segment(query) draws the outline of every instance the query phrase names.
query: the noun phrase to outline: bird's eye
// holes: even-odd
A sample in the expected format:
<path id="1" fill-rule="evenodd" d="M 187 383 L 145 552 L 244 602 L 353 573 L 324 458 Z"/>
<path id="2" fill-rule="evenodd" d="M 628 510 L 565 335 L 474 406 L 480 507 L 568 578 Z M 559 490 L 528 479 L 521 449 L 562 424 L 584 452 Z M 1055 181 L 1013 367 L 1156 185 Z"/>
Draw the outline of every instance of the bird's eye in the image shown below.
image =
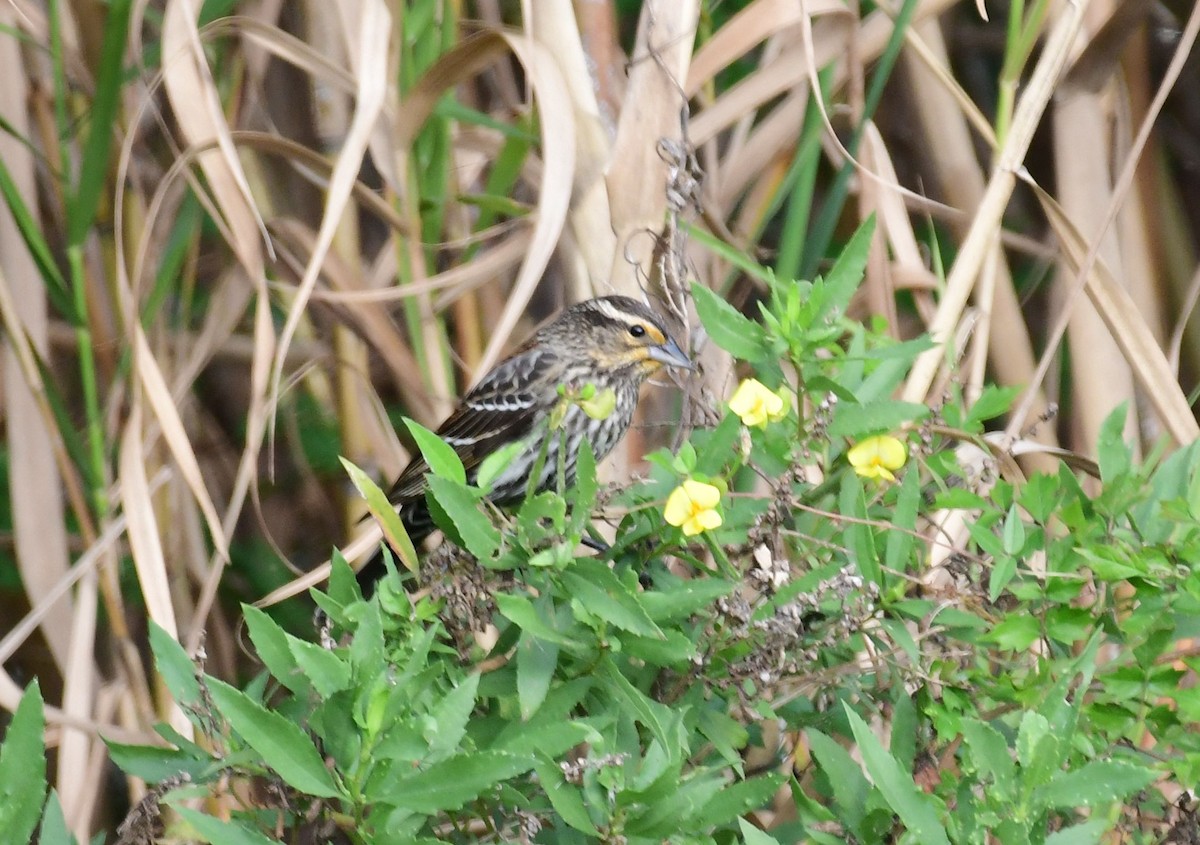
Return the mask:
<path id="1" fill-rule="evenodd" d="M 629 334 L 636 338 L 644 337 L 646 333 L 646 329 L 640 324 L 634 324 L 629 329 Z"/>

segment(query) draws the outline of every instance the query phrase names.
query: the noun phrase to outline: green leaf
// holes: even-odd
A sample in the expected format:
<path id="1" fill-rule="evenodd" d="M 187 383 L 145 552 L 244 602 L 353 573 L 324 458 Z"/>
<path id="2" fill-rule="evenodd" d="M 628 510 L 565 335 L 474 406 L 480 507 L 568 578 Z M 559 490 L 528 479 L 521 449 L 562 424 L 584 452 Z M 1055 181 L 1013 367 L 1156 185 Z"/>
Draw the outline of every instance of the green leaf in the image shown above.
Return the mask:
<path id="1" fill-rule="evenodd" d="M 176 702 L 186 709 L 200 706 L 201 702 L 200 688 L 195 676 L 196 667 L 176 639 L 151 620 L 149 634 L 151 649 L 155 657 L 156 666 L 160 675 Z"/>
<path id="2" fill-rule="evenodd" d="M 517 455 L 527 448 L 527 444 L 521 439 L 504 445 L 484 458 L 480 464 L 476 474 L 475 485 L 485 492 L 490 492 L 495 481 L 509 466 Z"/>
<path id="3" fill-rule="evenodd" d="M 1094 818 L 1088 821 L 1062 829 L 1050 834 L 1046 837 L 1044 845 L 1099 845 L 1103 840 L 1104 834 L 1109 831 L 1113 823 L 1102 818 Z"/>
<path id="4" fill-rule="evenodd" d="M 44 723 L 43 701 L 39 683 L 36 678 L 23 693 L 0 746 L 0 839 L 15 843 L 29 842 L 41 816 L 47 788 L 46 775 L 46 761 L 43 741 Z"/>
<path id="5" fill-rule="evenodd" d="M 1022 768 L 1022 784 L 1026 791 L 1048 783 L 1059 768 L 1059 740 L 1051 730 L 1051 725 L 1048 719 L 1035 711 L 1026 711 L 1023 715 L 1018 732 L 1016 748 L 1018 759 Z"/>
<path id="6" fill-rule="evenodd" d="M 1026 536 L 1025 529 L 1017 506 L 1014 502 L 1010 507 L 1005 519 L 1002 535 L 1002 546 L 1005 553 L 1009 555 L 1019 555 L 1024 547 Z"/>
<path id="7" fill-rule="evenodd" d="M 995 557 L 989 579 L 989 601 L 995 603 L 1016 574 L 1017 566 L 1017 559 L 1011 555 L 1003 554 Z"/>
<path id="8" fill-rule="evenodd" d="M 432 814 L 444 809 L 456 809 L 473 800 L 497 783 L 524 773 L 533 767 L 533 762 L 529 757 L 498 751 L 483 751 L 460 755 L 433 764 L 408 776 L 396 780 L 389 788 L 389 803 L 425 814 Z"/>
<path id="9" fill-rule="evenodd" d="M 964 426 L 971 430 L 977 425 L 1007 412 L 1013 401 L 1022 392 L 1020 387 L 1002 387 L 994 385 L 989 385 L 984 388 L 979 397 L 971 407 Z"/>
<path id="10" fill-rule="evenodd" d="M 1132 461 L 1132 455 L 1130 447 L 1124 441 L 1125 426 L 1128 414 L 1127 403 L 1121 403 L 1102 423 L 1097 449 L 1098 462 L 1102 481 L 1108 485 L 1119 477 L 1129 473 Z"/>
<path id="11" fill-rule="evenodd" d="M 615 574 L 602 562 L 580 560 L 562 575 L 564 585 L 568 588 L 573 603 L 578 602 L 586 611 L 620 628 L 643 636 L 664 638 L 664 634 L 652 620 L 637 598 Z"/>
<path id="12" fill-rule="evenodd" d="M 388 543 L 399 555 L 401 563 L 411 572 L 416 573 L 419 569 L 419 561 L 415 547 L 396 510 L 382 490 L 359 468 L 344 458 L 340 458 L 342 464 L 355 487 L 365 500 L 368 510 L 380 525 Z"/>
<path id="13" fill-rule="evenodd" d="M 705 829 L 724 824 L 742 815 L 761 808 L 768 803 L 784 782 L 784 777 L 776 772 L 766 775 L 735 783 L 724 788 L 709 800 L 692 819 L 691 824 L 700 829 Z"/>
<path id="14" fill-rule="evenodd" d="M 897 430 L 902 424 L 923 419 L 930 413 L 928 407 L 922 404 L 905 402 L 894 400 L 882 400 L 859 404 L 840 402 L 836 407 L 833 420 L 829 427 L 829 435 L 833 437 L 842 437 L 861 439 L 867 436 L 883 434 Z"/>
<path id="15" fill-rule="evenodd" d="M 730 594 L 736 585 L 732 582 L 713 578 L 697 578 L 688 581 L 679 580 L 660 590 L 648 591 L 641 594 L 640 603 L 652 620 L 658 623 L 668 623 L 686 618 L 698 611 L 709 606 L 718 599 Z"/>
<path id="16" fill-rule="evenodd" d="M 250 638 L 258 657 L 273 677 L 294 693 L 308 690 L 308 683 L 301 672 L 289 647 L 287 635 L 279 625 L 267 614 L 259 608 L 243 603 L 242 608 L 244 618 Z"/>
<path id="17" fill-rule="evenodd" d="M 888 532 L 886 539 L 884 565 L 888 570 L 896 572 L 905 572 L 917 564 L 913 557 L 913 550 L 916 544 L 916 523 L 918 510 L 921 500 L 920 473 L 905 473 L 900 485 L 895 508 L 891 520 L 895 529 Z"/>
<path id="18" fill-rule="evenodd" d="M 219 762 L 214 758 L 200 759 L 185 751 L 149 745 L 128 745 L 104 739 L 111 759 L 124 772 L 153 784 L 159 783 L 182 772 L 198 782 Z"/>
<path id="19" fill-rule="evenodd" d="M 117 114 L 123 89 L 124 73 L 123 59 L 127 41 L 127 33 L 132 5 L 131 0 L 112 0 L 105 16 L 104 34 L 94 91 L 88 110 L 90 124 L 79 170 L 79 186 L 68 207 L 68 243 L 75 248 L 82 245 L 95 218 L 100 197 L 109 177 L 110 150 L 114 134 L 111 128 L 118 123 Z"/>
<path id="20" fill-rule="evenodd" d="M 860 716 L 844 703 L 844 708 L 867 771 L 886 802 L 908 828 L 923 845 L 949 845 L 949 840 L 945 830 L 938 818 L 931 799 L 917 787 L 912 778 L 885 749 Z"/>
<path id="21" fill-rule="evenodd" d="M 522 629 L 543 640 L 574 650 L 579 644 L 555 628 L 552 623 L 543 617 L 531 601 L 525 597 L 502 593 L 497 593 L 494 598 L 501 614 Z"/>
<path id="22" fill-rule="evenodd" d="M 751 824 L 744 819 L 738 818 L 739 826 L 745 845 L 780 845 L 779 841 L 765 832 Z"/>
<path id="23" fill-rule="evenodd" d="M 1015 651 L 1022 651 L 1027 648 L 1041 636 L 1039 620 L 1034 615 L 1018 614 L 1009 614 L 998 623 L 986 634 L 986 638 L 996 643 L 1000 648 Z"/>
<path id="24" fill-rule="evenodd" d="M 312 684 L 313 688 L 323 697 L 327 698 L 348 687 L 351 680 L 351 666 L 341 655 L 317 645 L 285 634 L 289 649 L 298 666 Z"/>
<path id="25" fill-rule="evenodd" d="M 671 709 L 647 696 L 631 684 L 609 657 L 605 657 L 601 662 L 596 674 L 624 711 L 648 728 L 655 739 L 664 745 L 668 745 L 667 726 L 671 723 L 673 713 Z"/>
<path id="26" fill-rule="evenodd" d="M 747 318 L 717 294 L 703 285 L 698 283 L 692 285 L 692 292 L 697 312 L 705 329 L 716 344 L 736 358 L 753 363 L 763 358 L 768 350 L 765 333 L 761 325 Z"/>
<path id="27" fill-rule="evenodd" d="M 278 840 L 268 837 L 237 820 L 225 821 L 192 809 L 180 803 L 172 805 L 173 809 L 188 826 L 195 835 L 212 845 L 280 845 Z"/>
<path id="28" fill-rule="evenodd" d="M 501 534 L 479 507 L 479 495 L 460 482 L 432 474 L 428 479 L 429 491 L 450 520 L 449 524 L 439 523 L 439 527 L 451 537 L 461 541 L 461 545 L 479 560 L 487 560 L 493 557 L 501 542 Z M 438 514 L 434 511 L 435 521 Z"/>
<path id="29" fill-rule="evenodd" d="M 866 815 L 866 806 L 871 787 L 860 767 L 853 759 L 847 750 L 830 737 L 812 727 L 806 733 L 813 756 L 825 775 L 830 787 L 841 818 L 852 828 L 856 829 Z"/>
<path id="30" fill-rule="evenodd" d="M 409 418 L 404 418 L 404 423 L 410 432 L 433 475 L 465 485 L 468 480 L 460 458 L 451 446 L 435 433 Z"/>
<path id="31" fill-rule="evenodd" d="M 599 485 L 596 472 L 596 462 L 590 442 L 586 438 L 581 441 L 576 461 L 576 472 L 574 488 L 572 495 L 572 516 L 569 531 L 575 536 L 583 531 L 591 517 L 599 490 Z"/>
<path id="32" fill-rule="evenodd" d="M 820 317 L 839 316 L 844 313 L 864 277 L 871 242 L 875 228 L 875 218 L 873 213 L 859 227 L 840 253 L 834 265 L 824 278 L 825 293 L 823 306 L 819 314 Z"/>
<path id="33" fill-rule="evenodd" d="M 517 652 L 517 689 L 522 719 L 529 720 L 542 705 L 550 688 L 558 662 L 559 648 L 557 644 L 537 637 L 524 629 L 518 641 Z"/>
<path id="34" fill-rule="evenodd" d="M 42 817 L 41 827 L 39 832 L 38 845 L 76 845 L 77 841 L 68 829 L 57 791 L 52 789 L 49 794 Z"/>
<path id="35" fill-rule="evenodd" d="M 600 833 L 595 827 L 588 814 L 580 791 L 576 786 L 567 783 L 560 767 L 551 761 L 538 761 L 535 765 L 539 780 L 552 806 L 562 819 L 571 827 L 588 835 L 599 837 Z"/>
<path id="36" fill-rule="evenodd" d="M 277 772 L 283 780 L 301 792 L 318 797 L 334 797 L 340 794 L 311 740 L 296 723 L 264 707 L 239 690 L 210 676 L 207 680 L 208 690 L 219 712 L 248 745 L 261 755 L 265 763 Z"/>
<path id="37" fill-rule="evenodd" d="M 997 798 L 1002 802 L 1013 800 L 1016 794 L 1016 770 L 1009 747 L 1002 734 L 990 725 L 976 719 L 962 718 L 961 729 L 967 748 L 970 752 L 970 762 L 980 771 L 990 776 L 994 783 Z"/>
<path id="38" fill-rule="evenodd" d="M 1095 760 L 1073 771 L 1057 773 L 1049 783 L 1037 790 L 1035 797 L 1041 806 L 1053 809 L 1069 809 L 1094 806 L 1118 801 L 1150 785 L 1159 777 L 1159 773 L 1151 769 L 1120 761 Z"/>
<path id="39" fill-rule="evenodd" d="M 478 673 L 473 673 L 457 683 L 438 705 L 434 706 L 431 711 L 435 720 L 432 724 L 432 729 L 427 728 L 424 732 L 425 738 L 429 743 L 430 755 L 435 758 L 447 756 L 456 750 L 464 737 L 472 713 L 474 709 L 480 677 Z"/>

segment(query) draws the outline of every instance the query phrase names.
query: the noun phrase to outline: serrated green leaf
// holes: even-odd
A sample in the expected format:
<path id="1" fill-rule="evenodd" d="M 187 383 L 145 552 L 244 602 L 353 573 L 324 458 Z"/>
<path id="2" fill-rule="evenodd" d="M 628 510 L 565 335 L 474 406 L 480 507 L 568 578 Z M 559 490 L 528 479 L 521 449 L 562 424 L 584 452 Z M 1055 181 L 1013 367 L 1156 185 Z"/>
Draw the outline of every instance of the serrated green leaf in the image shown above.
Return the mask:
<path id="1" fill-rule="evenodd" d="M 1000 648 L 1015 651 L 1022 651 L 1027 648 L 1041 636 L 1039 619 L 1031 615 L 1024 615 L 1014 614 L 1005 617 L 986 634 L 987 639 L 997 644 Z"/>
<path id="2" fill-rule="evenodd" d="M 866 804 L 870 791 L 870 784 L 847 750 L 830 737 L 812 727 L 805 732 L 814 758 L 825 774 L 841 817 L 852 828 L 857 828 L 866 813 Z"/>
<path id="3" fill-rule="evenodd" d="M 1129 472 L 1132 460 L 1131 448 L 1124 442 L 1124 432 L 1128 413 L 1127 404 L 1123 402 L 1107 416 L 1102 424 L 1097 447 L 1097 456 L 1102 481 L 1106 484 L 1112 483 L 1115 479 Z"/>
<path id="4" fill-rule="evenodd" d="M 530 600 L 521 596 L 499 593 L 493 597 L 501 614 L 522 629 L 541 639 L 572 650 L 576 650 L 579 644 L 553 627 L 549 621 L 543 618 Z"/>
<path id="5" fill-rule="evenodd" d="M 267 614 L 259 608 L 243 603 L 242 609 L 249 636 L 258 657 L 274 678 L 294 693 L 308 689 L 308 683 L 297 665 L 288 644 L 288 637 L 281 627 Z"/>
<path id="6" fill-rule="evenodd" d="M 533 768 L 533 760 L 529 757 L 498 751 L 483 751 L 459 755 L 433 764 L 410 775 L 397 779 L 389 788 L 389 803 L 425 814 L 432 814 L 442 810 L 458 808 L 478 797 L 497 783 L 521 774 Z"/>
<path id="7" fill-rule="evenodd" d="M 906 772 L 881 744 L 864 721 L 845 703 L 844 709 L 867 771 L 886 802 L 918 840 L 926 845 L 949 845 L 949 838 L 935 811 L 931 798 L 917 787 L 910 773 Z"/>
<path id="8" fill-rule="evenodd" d="M 214 678 L 207 678 L 208 690 L 219 712 L 248 745 L 261 755 L 265 763 L 278 773 L 283 780 L 301 792 L 318 797 L 334 797 L 340 794 L 311 740 L 297 724 L 264 707 L 239 690 Z"/>
<path id="9" fill-rule="evenodd" d="M 460 541 L 463 547 L 478 559 L 489 560 L 499 547 L 501 540 L 500 533 L 479 507 L 479 496 L 461 483 L 447 478 L 432 475 L 428 477 L 429 490 L 450 520 L 449 525 L 439 522 L 439 526 L 447 535 Z M 435 521 L 438 514 L 434 511 Z"/>
<path id="10" fill-rule="evenodd" d="M 648 591 L 641 594 L 640 603 L 652 620 L 663 624 L 687 618 L 694 613 L 709 606 L 718 599 L 730 594 L 735 586 L 733 582 L 712 578 L 699 578 L 691 580 L 675 582 L 661 590 Z"/>
<path id="11" fill-rule="evenodd" d="M 431 711 L 434 715 L 433 727 L 424 731 L 425 738 L 429 743 L 430 756 L 435 759 L 449 755 L 457 749 L 466 733 L 467 726 L 474 709 L 480 677 L 478 673 L 472 673 L 457 683 Z"/>
<path id="12" fill-rule="evenodd" d="M 823 305 L 819 317 L 838 316 L 844 313 L 865 275 L 866 264 L 875 227 L 875 218 L 872 213 L 858 228 L 840 253 L 833 266 L 824 278 L 825 295 Z"/>
<path id="13" fill-rule="evenodd" d="M 563 581 L 574 601 L 579 602 L 590 613 L 624 630 L 644 636 L 662 639 L 664 635 L 639 602 L 637 597 L 604 564 L 591 561 L 578 561 L 572 569 L 562 573 Z"/>
<path id="14" fill-rule="evenodd" d="M 691 824 L 700 829 L 704 829 L 727 823 L 740 816 L 765 806 L 785 782 L 784 777 L 776 772 L 739 782 L 727 786 L 710 799 L 691 820 Z"/>
<path id="15" fill-rule="evenodd" d="M 44 722 L 44 707 L 39 682 L 35 679 L 23 693 L 0 746 L 0 836 L 13 843 L 29 842 L 41 816 L 47 788 L 45 752 L 43 742 Z"/>
<path id="16" fill-rule="evenodd" d="M 997 797 L 1001 802 L 1015 799 L 1016 777 L 1016 769 L 1011 756 L 1010 749 L 1002 734 L 990 725 L 976 719 L 964 718 L 961 723 L 961 728 L 967 748 L 970 752 L 970 762 L 978 769 L 992 778 Z"/>
<path id="17" fill-rule="evenodd" d="M 1103 840 L 1104 835 L 1112 828 L 1113 823 L 1103 818 L 1095 818 L 1085 822 L 1053 832 L 1046 837 L 1044 845 L 1099 845 Z"/>
<path id="18" fill-rule="evenodd" d="M 744 316 L 716 293 L 701 284 L 692 284 L 692 292 L 697 312 L 703 325 L 713 342 L 736 358 L 754 363 L 767 354 L 766 336 L 762 326 Z"/>
<path id="19" fill-rule="evenodd" d="M 1035 797 L 1040 806 L 1052 809 L 1072 809 L 1110 803 L 1120 800 L 1150 785 L 1160 776 L 1158 772 L 1148 768 L 1120 761 L 1095 760 L 1073 771 L 1057 773 L 1051 781 L 1037 790 Z"/>

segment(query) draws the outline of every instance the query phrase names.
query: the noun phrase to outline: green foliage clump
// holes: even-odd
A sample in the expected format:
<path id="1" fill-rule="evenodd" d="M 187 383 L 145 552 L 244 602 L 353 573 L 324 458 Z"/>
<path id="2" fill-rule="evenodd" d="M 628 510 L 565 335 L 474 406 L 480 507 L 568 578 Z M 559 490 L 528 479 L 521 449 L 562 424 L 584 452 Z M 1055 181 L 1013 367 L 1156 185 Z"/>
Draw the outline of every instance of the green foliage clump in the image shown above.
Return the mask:
<path id="1" fill-rule="evenodd" d="M 450 542 L 421 561 L 404 544 L 404 573 L 420 587 L 407 593 L 392 576 L 365 602 L 346 563 L 337 559 L 328 593 L 313 594 L 329 621 L 320 645 L 290 634 L 261 610 L 245 607 L 248 635 L 266 670 L 243 691 L 202 673 L 171 638 L 156 630 L 151 641 L 164 679 L 201 741 L 161 727 L 170 749 L 109 745 L 121 768 L 158 785 L 149 799 L 178 835 L 216 843 L 341 836 L 355 842 L 770 842 L 1086 843 L 1118 829 L 1127 841 L 1150 842 L 1191 818 L 1171 806 L 1178 789 L 1200 777 L 1200 740 L 1191 728 L 1200 700 L 1180 682 L 1195 658 L 1171 650 L 1200 620 L 1200 581 L 1187 563 L 1199 554 L 1197 448 L 1141 467 L 1120 439 L 1122 414 L 1113 414 L 1100 445 L 1096 494 L 1067 469 L 1024 479 L 1000 472 L 983 437 L 985 421 L 1006 411 L 1012 392 L 991 390 L 968 408 L 954 395 L 936 410 L 891 399 L 924 341 L 894 343 L 843 316 L 863 272 L 870 227 L 856 234 L 826 278 L 796 284 L 759 271 L 769 293 L 753 321 L 701 287 L 694 298 L 709 338 L 746 363 L 763 385 L 758 398 L 785 397 L 780 410 L 749 425 L 730 410 L 673 453 L 657 452 L 648 478 L 619 490 L 602 490 L 586 451 L 571 490 L 533 495 L 512 515 L 499 514 L 485 500 L 488 468 L 472 488 L 451 450 L 414 426 L 429 465 L 431 511 Z M 716 488 L 719 523 L 686 532 L 664 516 L 664 504 L 686 480 Z M 852 446 L 891 437 L 906 449 L 882 476 L 852 458 Z M 597 513 L 620 518 L 615 544 L 600 556 L 579 551 Z M 188 800 L 221 791 L 233 812 L 221 820 L 188 808 Z M 381 495 L 356 473 L 370 500 Z M 961 543 L 948 525 L 962 518 Z"/>

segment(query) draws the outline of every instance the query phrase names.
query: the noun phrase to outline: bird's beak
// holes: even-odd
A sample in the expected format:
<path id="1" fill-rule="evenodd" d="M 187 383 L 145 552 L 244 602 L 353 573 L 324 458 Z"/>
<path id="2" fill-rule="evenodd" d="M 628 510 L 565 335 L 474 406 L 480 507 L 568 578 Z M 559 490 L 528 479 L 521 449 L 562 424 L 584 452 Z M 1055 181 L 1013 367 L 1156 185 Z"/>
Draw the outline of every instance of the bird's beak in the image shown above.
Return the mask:
<path id="1" fill-rule="evenodd" d="M 668 338 L 666 343 L 648 348 L 648 357 L 652 360 L 664 365 L 682 368 L 688 370 L 694 370 L 694 365 L 673 339 Z"/>

